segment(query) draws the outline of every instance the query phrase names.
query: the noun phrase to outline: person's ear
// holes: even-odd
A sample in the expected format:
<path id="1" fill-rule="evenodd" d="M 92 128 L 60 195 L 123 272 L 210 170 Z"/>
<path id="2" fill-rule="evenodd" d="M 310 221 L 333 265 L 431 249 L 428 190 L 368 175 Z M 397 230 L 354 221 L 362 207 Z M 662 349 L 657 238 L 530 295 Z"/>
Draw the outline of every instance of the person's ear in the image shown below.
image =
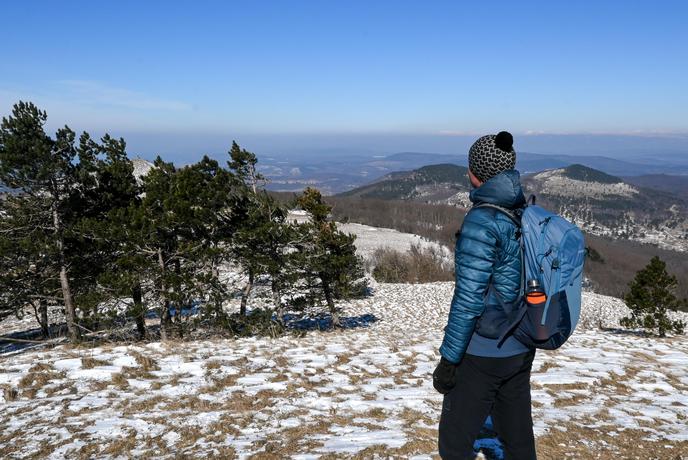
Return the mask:
<path id="1" fill-rule="evenodd" d="M 480 187 L 483 183 L 483 182 L 478 179 L 469 169 L 468 172 L 469 179 L 472 186 L 476 188 Z"/>

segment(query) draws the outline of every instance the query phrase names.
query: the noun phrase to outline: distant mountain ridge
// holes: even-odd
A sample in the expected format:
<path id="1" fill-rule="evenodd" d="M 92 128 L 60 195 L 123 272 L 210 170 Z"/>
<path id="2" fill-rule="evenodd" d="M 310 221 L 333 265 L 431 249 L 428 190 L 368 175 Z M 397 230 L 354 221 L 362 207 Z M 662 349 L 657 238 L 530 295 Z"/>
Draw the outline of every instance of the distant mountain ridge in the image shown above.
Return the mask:
<path id="1" fill-rule="evenodd" d="M 673 194 L 631 184 L 620 178 L 580 164 L 562 167 L 521 176 L 525 194 L 535 194 L 538 203 L 574 221 L 585 230 L 593 234 L 656 244 L 673 249 L 688 250 L 688 202 Z M 469 200 L 470 184 L 467 177 L 467 168 L 449 164 L 425 166 L 411 171 L 394 172 L 369 184 L 340 194 L 341 196 L 449 204 L 467 208 L 472 205 Z"/>
<path id="2" fill-rule="evenodd" d="M 638 186 L 657 190 L 673 194 L 680 197 L 686 201 L 688 201 L 688 175 L 681 175 L 683 176 L 664 174 L 649 174 L 647 175 L 623 177 L 624 181 Z"/>
<path id="3" fill-rule="evenodd" d="M 393 172 L 414 170 L 427 165 L 440 164 L 451 164 L 467 167 L 467 154 L 463 153 L 459 155 L 407 151 L 391 154 L 383 154 L 375 155 L 368 151 L 366 155 L 327 154 L 325 151 L 321 156 L 311 155 L 306 158 L 294 156 L 260 158 L 259 169 L 269 180 L 268 188 L 277 191 L 299 191 L 308 186 L 318 187 L 324 194 L 336 194 L 350 190 L 380 179 Z M 582 164 L 610 175 L 624 177 L 651 174 L 688 174 L 688 162 L 681 162 L 677 156 L 658 161 L 646 158 L 639 158 L 629 161 L 616 159 L 598 155 L 548 155 L 518 151 L 516 168 L 523 174 L 536 173 L 544 170 L 563 168 L 575 164 Z"/>
<path id="4" fill-rule="evenodd" d="M 427 165 L 412 171 L 403 171 L 390 173 L 376 180 L 369 184 L 340 194 L 342 196 L 390 200 L 409 200 L 429 202 L 447 200 L 461 193 L 467 194 L 470 189 L 470 184 L 467 177 L 468 168 L 452 164 Z"/>
<path id="5" fill-rule="evenodd" d="M 612 176 L 582 165 L 574 165 L 564 168 L 545 171 L 523 177 L 523 184 L 527 191 L 536 195 L 539 203 L 548 208 L 554 210 L 575 222 L 590 233 L 618 238 L 626 238 L 673 248 L 688 249 L 688 205 L 685 200 L 676 195 L 631 184 L 618 177 Z"/>

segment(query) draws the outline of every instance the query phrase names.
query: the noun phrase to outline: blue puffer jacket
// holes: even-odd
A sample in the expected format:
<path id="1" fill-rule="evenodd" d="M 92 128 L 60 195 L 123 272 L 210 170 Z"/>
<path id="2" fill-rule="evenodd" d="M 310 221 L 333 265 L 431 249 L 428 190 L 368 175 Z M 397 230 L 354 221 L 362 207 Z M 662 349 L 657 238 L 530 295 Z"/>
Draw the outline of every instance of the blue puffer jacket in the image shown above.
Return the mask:
<path id="1" fill-rule="evenodd" d="M 486 356 L 509 356 L 528 350 L 511 336 L 498 351 L 496 347 L 497 340 L 486 339 L 473 333 L 476 323 L 487 305 L 499 304 L 496 299 L 484 298 L 490 283 L 504 302 L 515 302 L 519 292 L 521 279 L 521 258 L 516 225 L 504 214 L 492 208 L 474 208 L 465 217 L 456 245 L 455 256 L 456 283 L 443 342 L 440 348 L 441 355 L 450 362 L 459 363 L 472 340 L 480 344 L 471 343 L 471 354 Z M 469 194 L 473 204 L 488 203 L 511 209 L 520 208 L 525 204 L 525 198 L 522 190 L 518 170 L 509 170 L 490 179 Z M 480 350 L 474 354 L 473 348 Z"/>

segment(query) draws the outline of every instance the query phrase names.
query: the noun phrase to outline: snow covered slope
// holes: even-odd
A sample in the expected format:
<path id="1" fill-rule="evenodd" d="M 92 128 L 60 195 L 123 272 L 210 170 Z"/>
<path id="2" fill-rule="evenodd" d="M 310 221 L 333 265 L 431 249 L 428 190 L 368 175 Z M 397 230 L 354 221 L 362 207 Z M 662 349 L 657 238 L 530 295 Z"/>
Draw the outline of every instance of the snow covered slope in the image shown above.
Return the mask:
<path id="1" fill-rule="evenodd" d="M 354 234 L 356 237 L 355 244 L 358 254 L 365 259 L 369 259 L 377 249 L 386 248 L 402 252 L 407 252 L 414 244 L 423 248 L 431 248 L 444 256 L 447 262 L 453 264 L 453 251 L 445 246 L 432 241 L 415 234 L 400 232 L 393 229 L 376 227 L 355 223 L 342 223 L 336 222 L 337 228 L 341 231 L 348 234 Z M 289 214 L 288 219 L 292 221 L 301 222 L 307 221 L 308 217 L 305 212 L 298 210 L 292 210 Z"/>
<path id="2" fill-rule="evenodd" d="M 115 458 L 124 456 L 166 458 L 247 458 L 255 454 L 260 458 L 314 458 L 329 454 L 331 458 L 431 458 L 436 452 L 436 431 L 442 399 L 432 388 L 430 374 L 435 365 L 452 291 L 452 282 L 420 285 L 376 285 L 374 296 L 344 304 L 344 317 L 376 316 L 379 320 L 366 327 L 330 332 L 311 332 L 302 337 L 260 338 L 157 343 L 85 348 L 63 346 L 0 356 L 0 385 L 3 389 L 0 404 L 0 458 Z M 684 338 L 654 339 L 615 330 L 626 307 L 617 299 L 585 293 L 582 325 L 561 350 L 536 354 L 532 383 L 535 428 L 540 458 L 685 458 L 688 454 L 688 344 Z"/>

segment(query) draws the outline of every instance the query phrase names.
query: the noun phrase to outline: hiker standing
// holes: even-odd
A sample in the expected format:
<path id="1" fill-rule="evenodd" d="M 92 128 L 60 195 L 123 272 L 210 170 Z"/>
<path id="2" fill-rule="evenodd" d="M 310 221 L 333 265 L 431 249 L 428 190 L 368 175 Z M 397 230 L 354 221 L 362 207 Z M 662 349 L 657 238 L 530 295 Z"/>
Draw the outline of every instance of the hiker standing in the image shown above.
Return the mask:
<path id="1" fill-rule="evenodd" d="M 521 209 L 525 204 L 519 173 L 514 169 L 516 160 L 511 133 L 501 132 L 496 135 L 482 136 L 471 146 L 469 153 L 469 176 L 473 189 L 470 194 L 473 207 L 466 216 L 456 243 L 455 256 L 456 283 L 443 342 L 440 348 L 441 360 L 433 374 L 433 385 L 444 397 L 439 427 L 439 453 L 443 459 L 474 459 L 473 444 L 487 416 L 491 414 L 495 430 L 503 443 L 506 459 L 527 460 L 536 458 L 531 412 L 530 373 L 535 351 L 509 335 L 498 348 L 498 341 L 476 333 L 476 324 L 481 321 L 480 328 L 487 330 L 499 327 L 490 323 L 490 311 L 515 301 L 520 294 L 522 262 L 519 241 L 519 226 L 507 215 L 488 205 L 511 210 Z"/>

